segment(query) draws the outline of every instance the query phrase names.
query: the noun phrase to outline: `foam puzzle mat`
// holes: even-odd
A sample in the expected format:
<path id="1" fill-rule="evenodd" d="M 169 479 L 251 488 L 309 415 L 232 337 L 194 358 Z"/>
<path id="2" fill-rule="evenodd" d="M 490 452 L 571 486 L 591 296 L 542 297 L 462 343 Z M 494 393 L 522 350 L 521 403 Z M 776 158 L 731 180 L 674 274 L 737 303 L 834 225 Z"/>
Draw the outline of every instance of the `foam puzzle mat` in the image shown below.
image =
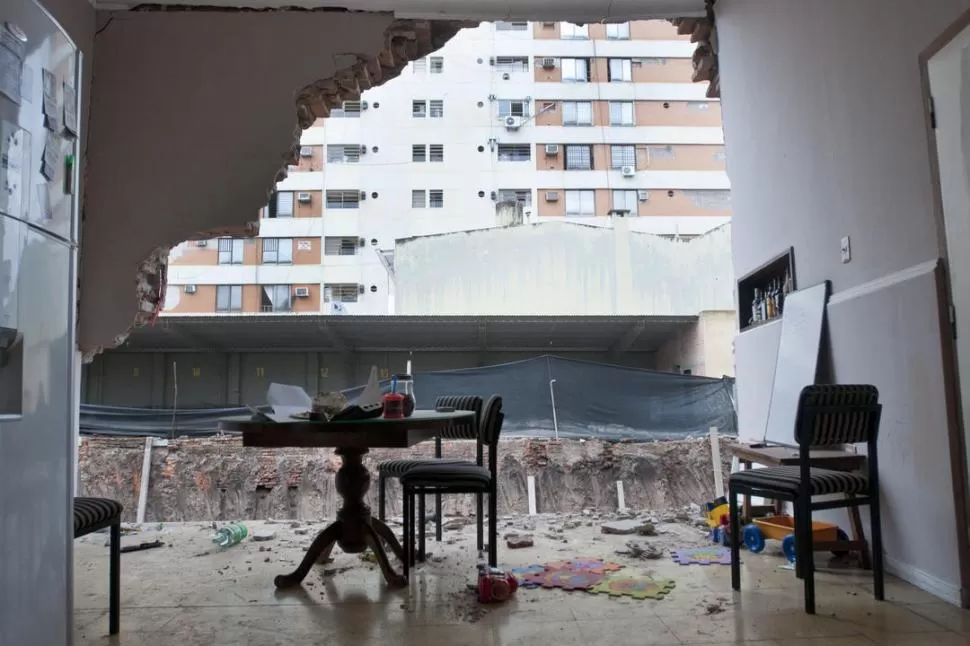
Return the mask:
<path id="1" fill-rule="evenodd" d="M 678 549 L 672 551 L 673 560 L 681 565 L 697 564 L 702 565 L 710 565 L 714 564 L 725 565 L 731 565 L 731 549 L 718 546 L 712 546 L 710 547 L 699 547 Z"/>
<path id="2" fill-rule="evenodd" d="M 521 587 L 526 588 L 532 588 L 539 587 L 540 584 L 527 580 L 529 576 L 541 573 L 546 571 L 546 567 L 537 563 L 528 565 L 510 568 L 508 571 L 513 575 Z"/>
<path id="3" fill-rule="evenodd" d="M 587 590 L 603 581 L 605 574 L 589 571 L 581 571 L 565 569 L 552 570 L 548 569 L 541 572 L 522 577 L 528 586 L 547 588 L 559 588 L 565 590 Z"/>
<path id="4" fill-rule="evenodd" d="M 546 569 L 553 570 L 569 570 L 577 572 L 589 572 L 602 574 L 617 571 L 623 568 L 623 565 L 599 559 L 589 558 L 578 558 L 569 560 L 553 562 L 545 564 Z"/>
<path id="5" fill-rule="evenodd" d="M 627 596 L 641 600 L 648 599 L 661 599 L 669 593 L 675 586 L 675 581 L 666 579 L 655 579 L 645 576 L 632 576 L 621 575 L 608 577 L 595 586 L 589 589 L 589 592 L 607 594 L 614 597 Z"/>

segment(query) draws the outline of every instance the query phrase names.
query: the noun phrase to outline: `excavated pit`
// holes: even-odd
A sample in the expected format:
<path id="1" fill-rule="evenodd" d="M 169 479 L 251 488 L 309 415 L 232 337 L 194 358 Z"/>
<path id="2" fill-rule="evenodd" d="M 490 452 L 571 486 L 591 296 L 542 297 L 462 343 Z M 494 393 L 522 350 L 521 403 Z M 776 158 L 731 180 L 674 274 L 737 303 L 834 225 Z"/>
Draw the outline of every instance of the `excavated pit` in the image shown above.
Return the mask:
<path id="1" fill-rule="evenodd" d="M 239 437 L 169 439 L 152 449 L 145 521 L 166 522 L 250 519 L 286 519 L 315 520 L 334 517 L 339 501 L 333 477 L 341 462 L 330 449 L 264 449 L 243 447 Z M 564 440 L 508 439 L 500 442 L 499 513 L 512 514 L 528 512 L 527 477 L 535 476 L 538 511 L 548 513 L 578 512 L 584 509 L 617 510 L 617 481 L 622 481 L 626 507 L 635 510 L 673 509 L 713 498 L 714 481 L 709 438 L 643 443 L 617 443 L 594 440 Z M 135 521 L 145 449 L 145 438 L 84 437 L 79 451 L 80 495 L 113 498 L 125 506 L 124 520 Z M 433 446 L 430 442 L 408 449 L 374 449 L 364 458 L 373 478 L 368 502 L 376 509 L 376 463 L 392 458 L 432 456 Z M 472 515 L 475 504 L 470 496 L 445 496 L 444 513 L 450 515 Z M 443 455 L 474 460 L 475 445 L 471 442 L 444 442 Z M 400 515 L 401 502 L 397 481 L 388 482 L 388 515 Z M 729 472 L 731 438 L 721 438 L 722 472 Z"/>

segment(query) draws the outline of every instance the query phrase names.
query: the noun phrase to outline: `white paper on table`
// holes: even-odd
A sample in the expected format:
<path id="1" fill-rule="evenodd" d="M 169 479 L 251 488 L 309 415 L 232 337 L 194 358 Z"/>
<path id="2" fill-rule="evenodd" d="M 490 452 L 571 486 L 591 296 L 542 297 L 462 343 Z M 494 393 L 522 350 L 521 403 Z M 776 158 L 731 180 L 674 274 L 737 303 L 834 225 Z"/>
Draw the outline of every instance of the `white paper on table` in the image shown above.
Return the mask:
<path id="1" fill-rule="evenodd" d="M 283 422 L 292 421 L 292 414 L 304 414 L 310 411 L 312 407 L 312 400 L 305 390 L 299 386 L 271 383 L 267 393 L 267 402 L 273 407 L 273 413 L 268 415 L 276 422 Z"/>

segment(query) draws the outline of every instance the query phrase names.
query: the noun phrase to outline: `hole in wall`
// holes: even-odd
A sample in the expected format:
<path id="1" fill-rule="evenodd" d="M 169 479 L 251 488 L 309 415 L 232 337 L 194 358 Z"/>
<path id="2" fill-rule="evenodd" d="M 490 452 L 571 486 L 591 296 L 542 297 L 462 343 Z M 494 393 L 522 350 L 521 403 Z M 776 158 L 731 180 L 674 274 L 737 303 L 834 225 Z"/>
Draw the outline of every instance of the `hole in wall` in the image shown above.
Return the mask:
<path id="1" fill-rule="evenodd" d="M 378 192 L 373 192 L 372 191 L 371 196 L 373 199 L 377 199 L 379 195 Z"/>

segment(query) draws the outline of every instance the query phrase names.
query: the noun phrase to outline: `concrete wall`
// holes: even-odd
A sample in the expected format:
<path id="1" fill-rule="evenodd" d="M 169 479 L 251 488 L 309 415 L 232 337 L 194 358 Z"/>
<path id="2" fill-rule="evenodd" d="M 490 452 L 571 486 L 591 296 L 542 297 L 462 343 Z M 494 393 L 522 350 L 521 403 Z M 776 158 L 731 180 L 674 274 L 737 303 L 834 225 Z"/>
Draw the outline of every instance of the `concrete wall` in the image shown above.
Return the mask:
<path id="1" fill-rule="evenodd" d="M 504 229 L 482 230 L 399 241 L 395 252 L 396 309 L 398 314 L 454 315 L 462 314 L 559 315 L 609 314 L 694 315 L 703 310 L 734 309 L 730 225 L 725 225 L 687 243 L 629 231 L 626 219 L 619 218 L 611 229 L 555 222 Z"/>
<path id="2" fill-rule="evenodd" d="M 926 4 L 903 0 L 819 0 L 807 4 L 767 0 L 723 0 L 717 3 L 725 135 L 735 211 L 733 244 L 735 273 L 744 275 L 791 244 L 800 288 L 831 279 L 834 294 L 829 314 L 833 378 L 840 383 L 875 383 L 884 406 L 880 442 L 884 534 L 889 567 L 901 576 L 951 600 L 959 600 L 958 531 L 951 479 L 934 261 L 939 256 L 925 106 L 921 91 L 919 54 L 970 5 L 967 0 L 938 0 Z M 770 324 L 740 335 L 737 346 L 740 433 L 754 438 L 763 433 L 780 324 Z M 853 258 L 849 264 L 840 263 L 840 237 L 851 235 Z M 932 549 L 925 549 L 928 527 L 932 527 Z M 860 37 L 860 25 L 877 40 Z"/>
<path id="3" fill-rule="evenodd" d="M 686 328 L 661 346 L 655 354 L 655 366 L 657 370 L 685 371 L 689 370 L 691 374 L 711 377 L 734 376 L 733 340 L 737 332 L 737 316 L 734 310 L 700 312 L 698 322 Z"/>

